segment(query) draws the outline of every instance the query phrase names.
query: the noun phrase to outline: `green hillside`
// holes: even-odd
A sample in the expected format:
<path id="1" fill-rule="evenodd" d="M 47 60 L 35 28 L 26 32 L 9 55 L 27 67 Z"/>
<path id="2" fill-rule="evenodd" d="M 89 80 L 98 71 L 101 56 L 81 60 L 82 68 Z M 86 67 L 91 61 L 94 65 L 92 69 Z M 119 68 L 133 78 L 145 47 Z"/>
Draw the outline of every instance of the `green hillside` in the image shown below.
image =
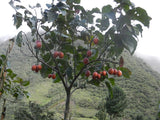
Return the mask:
<path id="1" fill-rule="evenodd" d="M 123 54 L 125 62 L 125 67 L 128 67 L 132 72 L 130 79 L 125 79 L 121 78 L 116 80 L 116 84 L 124 90 L 127 95 L 127 101 L 128 105 L 124 112 L 123 117 L 122 115 L 121 120 L 134 120 L 137 115 L 142 115 L 145 120 L 155 120 L 157 112 L 158 106 L 158 101 L 160 97 L 160 74 L 154 71 L 141 59 L 134 56 L 130 56 L 127 52 Z M 12 102 L 8 101 L 7 112 L 6 120 L 14 120 L 14 113 L 20 109 L 18 108 L 23 108 L 28 109 L 28 102 L 31 101 L 36 103 L 40 105 L 44 111 L 56 112 L 57 120 L 61 117 L 63 113 L 65 97 L 65 93 L 61 84 L 57 84 L 53 83 L 51 79 L 42 79 L 39 73 L 35 73 L 31 71 L 31 67 L 34 63 L 35 59 L 29 56 L 29 52 L 25 49 L 23 53 L 15 46 L 9 58 L 9 63 L 11 68 L 20 76 L 24 79 L 30 80 L 30 85 L 27 89 L 31 95 L 29 99 L 24 98 L 23 100 L 20 100 L 13 104 Z M 105 98 L 107 94 L 107 89 L 103 87 L 98 88 L 90 85 L 87 89 L 78 90 L 73 94 L 71 104 L 72 120 L 96 120 L 96 114 L 99 110 L 98 106 Z M 5 52 L 7 42 L 0 45 L 0 54 Z M 1 105 L 0 108 L 1 111 Z"/>

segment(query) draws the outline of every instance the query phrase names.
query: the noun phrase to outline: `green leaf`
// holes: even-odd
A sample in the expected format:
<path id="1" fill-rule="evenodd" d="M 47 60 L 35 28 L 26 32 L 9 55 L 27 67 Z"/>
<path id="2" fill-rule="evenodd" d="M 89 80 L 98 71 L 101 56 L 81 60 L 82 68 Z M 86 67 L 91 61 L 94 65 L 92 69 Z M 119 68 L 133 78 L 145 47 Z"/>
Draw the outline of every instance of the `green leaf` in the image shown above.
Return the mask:
<path id="1" fill-rule="evenodd" d="M 131 17 L 131 19 L 140 21 L 144 26 L 149 27 L 150 22 L 151 18 L 152 17 L 149 17 L 147 13 L 143 8 L 138 7 L 136 8 L 135 8 L 131 10 L 130 9 L 127 13 L 127 15 Z"/>
<path id="2" fill-rule="evenodd" d="M 131 72 L 128 68 L 123 67 L 118 67 L 120 68 L 116 68 L 121 70 L 124 77 L 126 78 L 130 78 Z"/>
<path id="3" fill-rule="evenodd" d="M 12 79 L 13 79 L 18 75 L 14 73 L 13 72 L 11 69 L 7 69 L 8 74 L 7 75 Z"/>
<path id="4" fill-rule="evenodd" d="M 1 56 L 3 62 L 4 61 L 6 60 L 6 56 L 5 55 L 1 55 L 0 58 Z"/>
<path id="5" fill-rule="evenodd" d="M 28 86 L 30 83 L 30 81 L 23 81 L 21 84 L 21 85 L 26 86 Z"/>
<path id="6" fill-rule="evenodd" d="M 24 6 L 20 5 L 16 5 L 16 7 L 17 11 L 19 9 L 26 9 Z"/>
<path id="7" fill-rule="evenodd" d="M 110 5 L 105 5 L 107 6 L 103 6 L 102 11 L 103 14 L 108 13 L 112 11 L 112 6 Z"/>
<path id="8" fill-rule="evenodd" d="M 22 46 L 22 39 L 23 41 L 22 35 L 22 31 L 20 31 L 17 36 L 16 40 L 16 44 L 20 47 Z"/>
<path id="9" fill-rule="evenodd" d="M 0 67 L 2 64 L 2 59 L 0 59 Z"/>
<path id="10" fill-rule="evenodd" d="M 112 99 L 113 96 L 113 92 L 112 87 L 109 81 L 107 81 L 105 82 L 107 89 L 108 87 L 108 90 Z"/>
<path id="11" fill-rule="evenodd" d="M 95 9 L 94 7 L 91 11 L 92 15 L 94 13 L 100 13 L 100 9 L 96 7 Z"/>
<path id="12" fill-rule="evenodd" d="M 113 21 L 116 17 L 115 18 L 115 14 L 113 10 L 111 5 L 105 5 L 107 6 L 103 6 L 102 11 L 102 16 L 107 16 L 107 17 L 112 19 Z"/>
<path id="13" fill-rule="evenodd" d="M 109 24 L 109 19 L 108 18 L 106 19 L 102 19 L 101 24 L 101 28 L 99 28 L 103 31 L 107 30 L 108 26 L 109 28 L 110 22 Z"/>
<path id="14" fill-rule="evenodd" d="M 12 81 L 16 83 L 20 83 L 24 80 L 21 78 L 17 77 L 16 80 Z"/>
<path id="15" fill-rule="evenodd" d="M 53 83 L 57 83 L 61 81 L 60 77 L 56 74 L 56 79 L 53 80 Z"/>
<path id="16" fill-rule="evenodd" d="M 129 35 L 125 35 L 127 34 L 123 35 L 122 34 L 121 39 L 123 44 L 125 48 L 129 51 L 132 56 L 135 51 L 137 46 L 137 42 L 133 36 Z"/>
<path id="17" fill-rule="evenodd" d="M 115 79 L 113 78 L 108 78 L 108 79 L 111 84 L 111 85 L 115 85 Z"/>
<path id="18" fill-rule="evenodd" d="M 47 75 L 52 73 L 52 69 L 47 67 L 46 65 L 42 64 L 42 70 L 40 72 L 42 77 L 45 78 L 49 76 Z M 48 64 L 52 64 L 52 59 L 51 62 Z M 49 57 L 48 55 L 47 57 Z M 46 59 L 45 61 L 47 61 Z M 44 57 L 45 59 L 45 56 Z"/>
<path id="19" fill-rule="evenodd" d="M 138 34 L 140 31 L 141 35 L 142 38 L 142 35 L 143 30 L 142 26 L 140 24 L 136 24 L 136 26 L 135 30 L 136 28 L 135 32 L 137 29 Z"/>
<path id="20" fill-rule="evenodd" d="M 22 17 L 23 18 L 21 13 L 17 12 L 16 15 L 13 15 L 14 19 L 14 25 L 15 25 L 17 29 L 22 25 L 22 19 L 23 21 Z"/>
<path id="21" fill-rule="evenodd" d="M 40 3 L 37 3 L 36 6 L 37 8 L 41 7 Z"/>
<path id="22" fill-rule="evenodd" d="M 89 81 L 88 82 L 88 83 L 96 86 L 99 87 L 100 83 L 99 79 L 93 79 Z"/>
<path id="23" fill-rule="evenodd" d="M 53 6 L 50 4 L 46 4 L 47 7 L 50 8 Z"/>
<path id="24" fill-rule="evenodd" d="M 41 25 L 43 26 L 41 26 L 43 30 L 48 31 L 49 31 L 49 27 L 47 26 Z"/>
<path id="25" fill-rule="evenodd" d="M 58 15 L 56 12 L 50 10 L 50 11 L 47 12 L 48 22 L 53 22 L 57 19 Z"/>
<path id="26" fill-rule="evenodd" d="M 80 0 L 72 0 L 74 3 L 79 4 L 80 4 Z"/>

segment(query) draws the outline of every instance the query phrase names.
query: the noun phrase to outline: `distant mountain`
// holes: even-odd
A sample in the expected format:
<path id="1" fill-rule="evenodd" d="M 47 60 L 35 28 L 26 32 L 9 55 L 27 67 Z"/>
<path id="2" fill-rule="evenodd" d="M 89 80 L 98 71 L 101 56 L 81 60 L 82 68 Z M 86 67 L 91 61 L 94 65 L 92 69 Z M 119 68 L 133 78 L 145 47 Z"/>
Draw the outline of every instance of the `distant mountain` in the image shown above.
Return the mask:
<path id="1" fill-rule="evenodd" d="M 149 55 L 145 55 L 137 53 L 136 56 L 142 59 L 154 70 L 160 73 L 160 58 L 159 58 L 155 56 Z"/>

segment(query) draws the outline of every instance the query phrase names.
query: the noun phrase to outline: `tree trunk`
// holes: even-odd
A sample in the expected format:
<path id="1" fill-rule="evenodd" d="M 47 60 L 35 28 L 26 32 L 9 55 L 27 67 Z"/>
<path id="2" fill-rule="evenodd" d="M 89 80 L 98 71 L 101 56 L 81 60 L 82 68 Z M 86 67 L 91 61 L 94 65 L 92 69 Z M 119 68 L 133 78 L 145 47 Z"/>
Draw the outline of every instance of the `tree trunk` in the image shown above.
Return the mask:
<path id="1" fill-rule="evenodd" d="M 70 102 L 71 94 L 71 90 L 69 89 L 67 90 L 66 91 L 66 100 L 65 107 L 64 116 L 64 120 L 69 120 L 70 106 Z"/>

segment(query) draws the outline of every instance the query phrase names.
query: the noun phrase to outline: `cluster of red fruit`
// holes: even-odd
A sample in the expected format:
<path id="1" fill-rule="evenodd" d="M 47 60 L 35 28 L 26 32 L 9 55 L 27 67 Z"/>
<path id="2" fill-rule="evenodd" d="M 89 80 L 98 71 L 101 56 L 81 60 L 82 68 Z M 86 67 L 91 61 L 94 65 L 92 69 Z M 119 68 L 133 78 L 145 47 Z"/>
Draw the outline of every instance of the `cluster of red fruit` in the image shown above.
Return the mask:
<path id="1" fill-rule="evenodd" d="M 94 79 L 100 79 L 102 75 L 103 76 L 106 76 L 107 74 L 108 73 L 104 70 L 105 71 L 101 71 L 100 73 L 97 72 L 93 72 L 92 77 Z M 115 69 L 111 68 L 108 70 L 108 71 L 109 74 L 113 75 L 117 75 L 118 77 L 122 76 L 122 71 L 120 70 Z M 88 69 L 85 73 L 85 76 L 88 77 L 92 74 L 91 73 Z"/>
<path id="2" fill-rule="evenodd" d="M 55 51 L 53 54 L 54 59 L 55 58 L 60 57 L 58 58 L 63 58 L 64 57 L 64 53 L 60 51 L 59 53 L 59 51 Z"/>
<path id="3" fill-rule="evenodd" d="M 42 66 L 40 65 L 32 65 L 32 71 L 38 72 L 38 71 L 42 69 Z"/>
<path id="4" fill-rule="evenodd" d="M 118 77 L 122 76 L 122 71 L 120 70 L 115 69 L 111 68 L 108 70 L 109 75 L 110 74 L 113 75 L 117 75 Z"/>
<path id="5" fill-rule="evenodd" d="M 89 50 L 87 52 L 87 57 L 84 58 L 83 61 L 84 64 L 88 64 L 89 62 L 88 56 L 89 58 L 92 54 L 92 52 L 93 51 Z M 94 38 L 93 42 L 95 43 L 93 44 L 98 44 L 98 40 L 99 42 L 98 38 Z"/>
<path id="6" fill-rule="evenodd" d="M 56 74 L 52 73 L 54 74 L 49 74 L 48 77 L 49 78 L 55 79 L 56 78 Z"/>
<path id="7" fill-rule="evenodd" d="M 94 79 L 100 79 L 102 75 L 103 76 L 106 76 L 107 72 L 105 70 L 103 71 L 99 72 L 101 73 L 95 72 L 93 72 L 92 77 Z M 91 73 L 88 69 L 85 73 L 86 77 L 88 77 L 92 74 Z"/>

